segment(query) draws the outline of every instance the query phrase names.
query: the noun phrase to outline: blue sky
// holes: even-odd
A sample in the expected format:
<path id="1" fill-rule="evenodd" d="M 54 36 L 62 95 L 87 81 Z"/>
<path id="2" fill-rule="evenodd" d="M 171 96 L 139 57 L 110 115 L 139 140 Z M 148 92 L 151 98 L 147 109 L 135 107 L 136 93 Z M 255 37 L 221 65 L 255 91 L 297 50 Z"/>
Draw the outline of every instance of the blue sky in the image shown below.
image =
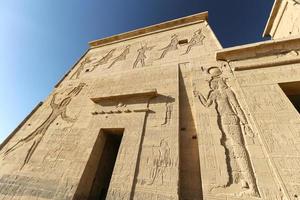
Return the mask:
<path id="1" fill-rule="evenodd" d="M 209 11 L 209 22 L 224 48 L 227 47 L 261 41 L 261 36 L 274 0 L 229 0 L 225 1 L 215 0 L 87 0 L 25 0 L 9 0 L 0 2 L 0 95 L 0 142 L 6 138 L 10 133 L 39 102 L 44 100 L 58 81 L 84 52 L 88 47 L 88 42 L 94 40 L 142 27 L 204 11 Z"/>

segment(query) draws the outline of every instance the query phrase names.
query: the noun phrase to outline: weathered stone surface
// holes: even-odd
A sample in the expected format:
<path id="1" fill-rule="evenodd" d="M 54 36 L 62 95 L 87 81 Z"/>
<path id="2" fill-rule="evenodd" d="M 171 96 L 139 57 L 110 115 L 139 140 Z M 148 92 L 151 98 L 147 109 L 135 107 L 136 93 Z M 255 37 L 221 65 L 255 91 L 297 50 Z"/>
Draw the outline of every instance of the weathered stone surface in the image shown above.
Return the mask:
<path id="1" fill-rule="evenodd" d="M 91 42 L 90 48 L 56 86 L 54 90 L 40 107 L 36 109 L 0 147 L 0 199 L 52 199 L 56 200 L 65 199 L 108 199 L 191 200 L 195 199 L 216 200 L 276 200 L 299 199 L 300 193 L 300 121 L 299 114 L 288 98 L 300 96 L 300 40 L 296 27 L 297 21 L 292 19 L 294 29 L 290 35 L 283 32 L 293 26 L 283 21 L 289 18 L 297 19 L 298 1 L 286 1 L 276 2 L 266 30 L 275 38 L 284 37 L 286 38 L 226 49 L 222 48 L 207 22 L 207 13 L 203 13 Z M 276 22 L 280 8 L 285 3 L 289 11 L 283 13 L 282 22 Z M 279 31 L 273 31 L 275 24 Z"/>

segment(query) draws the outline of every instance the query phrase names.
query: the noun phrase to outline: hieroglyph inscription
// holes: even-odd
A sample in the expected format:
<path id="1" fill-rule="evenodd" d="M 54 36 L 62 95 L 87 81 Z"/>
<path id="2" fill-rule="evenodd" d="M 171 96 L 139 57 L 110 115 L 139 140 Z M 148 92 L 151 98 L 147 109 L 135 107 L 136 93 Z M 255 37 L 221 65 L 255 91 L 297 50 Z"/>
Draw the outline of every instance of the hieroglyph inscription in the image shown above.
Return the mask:
<path id="1" fill-rule="evenodd" d="M 115 64 L 120 61 L 122 61 L 126 60 L 127 55 L 130 53 L 130 45 L 127 45 L 120 55 L 113 59 L 113 62 L 108 66 L 108 70 L 110 68 Z"/>
<path id="2" fill-rule="evenodd" d="M 194 34 L 191 39 L 188 43 L 188 46 L 185 53 L 182 55 L 187 54 L 191 51 L 191 50 L 193 47 L 203 45 L 203 41 L 205 38 L 204 34 L 203 34 L 201 29 L 200 29 L 196 31 L 195 30 Z"/>
<path id="3" fill-rule="evenodd" d="M 68 93 L 66 95 L 59 103 L 56 103 L 56 97 L 58 93 L 54 93 L 52 98 L 50 104 L 52 110 L 50 114 L 46 120 L 37 128 L 31 133 L 27 136 L 21 139 L 5 151 L 4 154 L 6 156 L 15 150 L 19 147 L 30 142 L 31 144 L 30 148 L 28 150 L 22 166 L 21 167 L 22 169 L 24 165 L 28 163 L 40 142 L 41 142 L 45 134 L 50 126 L 57 117 L 60 116 L 64 121 L 72 123 L 75 122 L 76 119 L 70 117 L 66 115 L 67 107 L 70 103 L 73 97 L 77 96 L 85 85 L 85 83 L 81 83 L 76 87 L 74 88 Z"/>
<path id="4" fill-rule="evenodd" d="M 164 50 L 163 51 L 159 59 L 160 59 L 164 58 L 167 54 L 168 52 L 173 51 L 178 49 L 179 40 L 178 39 L 178 35 L 175 34 L 171 36 L 171 40 L 169 44 L 165 47 L 160 50 Z"/>
<path id="5" fill-rule="evenodd" d="M 255 176 L 250 159 L 247 149 L 245 145 L 245 140 L 243 134 L 247 134 L 253 137 L 253 132 L 248 123 L 244 113 L 232 89 L 226 84 L 225 80 L 222 76 L 222 71 L 217 67 L 212 67 L 207 70 L 211 77 L 209 81 L 210 90 L 207 97 L 198 91 L 194 91 L 195 96 L 198 97 L 202 105 L 206 107 L 213 106 L 217 113 L 218 126 L 222 134 L 220 143 L 224 147 L 226 156 L 227 173 L 228 175 L 224 182 L 215 187 L 220 187 L 224 188 L 229 187 L 233 184 L 239 184 L 242 190 L 236 195 L 245 195 L 257 197 L 260 197 L 256 182 Z"/>
<path id="6" fill-rule="evenodd" d="M 138 54 L 136 59 L 133 65 L 133 68 L 137 68 L 139 63 L 140 63 L 140 66 L 143 67 L 145 66 L 145 59 L 147 58 L 146 55 L 146 51 L 149 51 L 153 49 L 154 47 L 155 46 L 149 47 L 148 48 L 146 44 L 145 46 L 143 46 L 139 49 L 137 50 Z"/>

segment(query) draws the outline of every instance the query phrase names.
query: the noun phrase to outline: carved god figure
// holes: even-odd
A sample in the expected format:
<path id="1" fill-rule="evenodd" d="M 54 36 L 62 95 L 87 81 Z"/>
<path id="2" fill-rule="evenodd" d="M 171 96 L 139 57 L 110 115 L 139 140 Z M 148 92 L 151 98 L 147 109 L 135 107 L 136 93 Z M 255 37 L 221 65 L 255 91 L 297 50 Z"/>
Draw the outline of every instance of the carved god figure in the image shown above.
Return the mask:
<path id="1" fill-rule="evenodd" d="M 153 166 L 151 167 L 149 176 L 150 180 L 148 183 L 148 185 L 152 185 L 155 181 L 155 180 L 159 178 L 162 185 L 164 182 L 165 169 L 173 164 L 172 163 L 170 155 L 170 148 L 168 144 L 165 140 L 161 140 L 160 145 L 158 146 L 153 146 L 152 150 L 153 160 Z"/>
<path id="2" fill-rule="evenodd" d="M 198 97 L 202 105 L 206 107 L 213 106 L 216 110 L 218 123 L 222 136 L 221 143 L 225 149 L 227 159 L 226 160 L 227 168 L 229 176 L 228 177 L 227 183 L 221 183 L 224 184 L 217 187 L 227 187 L 234 183 L 239 183 L 244 191 L 238 194 L 241 195 L 246 195 L 258 197 L 260 196 L 258 190 L 254 173 L 248 152 L 245 145 L 245 141 L 243 135 L 244 133 L 253 136 L 253 133 L 249 125 L 242 109 L 234 93 L 221 76 L 222 73 L 220 69 L 216 67 L 211 67 L 208 71 L 211 76 L 209 83 L 210 90 L 207 98 L 198 92 L 194 92 L 195 96 Z"/>

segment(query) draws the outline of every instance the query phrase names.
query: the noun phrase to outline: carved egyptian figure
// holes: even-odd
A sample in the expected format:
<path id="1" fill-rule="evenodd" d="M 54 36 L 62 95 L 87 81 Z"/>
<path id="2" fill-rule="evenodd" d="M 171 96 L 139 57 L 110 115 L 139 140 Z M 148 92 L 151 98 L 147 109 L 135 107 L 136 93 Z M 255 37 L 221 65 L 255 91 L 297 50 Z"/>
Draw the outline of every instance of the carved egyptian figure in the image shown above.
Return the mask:
<path id="1" fill-rule="evenodd" d="M 165 104 L 165 110 L 166 108 L 165 112 L 165 116 L 164 121 L 162 124 L 163 125 L 169 124 L 171 120 L 172 114 L 173 106 L 171 102 L 167 101 Z"/>
<path id="2" fill-rule="evenodd" d="M 148 51 L 151 50 L 155 47 L 147 47 L 147 44 L 146 46 L 142 46 L 141 48 L 137 50 L 138 54 L 138 55 L 133 65 L 133 68 L 136 68 L 137 67 L 140 62 L 141 64 L 141 66 L 144 67 L 145 65 L 145 59 L 147 58 L 145 54 L 147 50 Z"/>
<path id="3" fill-rule="evenodd" d="M 111 50 L 103 57 L 98 61 L 96 61 L 96 62 L 92 64 L 92 69 L 91 67 L 90 72 L 94 71 L 98 66 L 102 65 L 107 64 L 109 60 L 113 57 L 113 53 L 114 53 L 116 49 L 113 49 Z"/>
<path id="4" fill-rule="evenodd" d="M 178 41 L 178 37 L 176 34 L 172 35 L 171 40 L 172 41 L 168 44 L 169 45 L 165 47 L 160 50 L 164 50 L 163 51 L 159 59 L 160 59 L 164 58 L 169 51 L 173 51 L 178 49 L 179 39 Z"/>
<path id="5" fill-rule="evenodd" d="M 188 54 L 194 46 L 202 45 L 203 43 L 203 41 L 205 37 L 203 34 L 201 29 L 200 29 L 196 31 L 191 39 L 188 43 L 188 46 L 186 52 L 182 55 L 187 54 Z"/>
<path id="6" fill-rule="evenodd" d="M 70 103 L 73 97 L 77 96 L 85 85 L 85 83 L 80 83 L 77 87 L 73 88 L 66 96 L 65 98 L 58 103 L 55 102 L 56 100 L 57 93 L 54 93 L 52 98 L 50 104 L 52 110 L 50 114 L 46 120 L 34 131 L 27 136 L 21 139 L 16 143 L 5 151 L 4 154 L 5 156 L 17 149 L 19 147 L 26 143 L 30 142 L 32 143 L 28 151 L 21 168 L 23 168 L 24 165 L 28 163 L 36 149 L 39 144 L 40 143 L 49 127 L 58 116 L 61 116 L 62 119 L 67 122 L 73 122 L 77 119 L 70 118 L 72 117 L 67 116 L 66 111 L 67 111 L 67 107 Z"/>
<path id="7" fill-rule="evenodd" d="M 153 165 L 151 169 L 150 170 L 149 178 L 150 178 L 148 185 L 152 185 L 158 177 L 159 179 L 160 177 L 161 184 L 164 184 L 165 169 L 168 167 L 169 167 L 173 164 L 172 163 L 170 156 L 170 148 L 168 144 L 165 140 L 161 140 L 160 145 L 158 146 L 153 146 L 152 150 L 153 152 L 152 153 L 154 157 L 153 160 Z"/>
<path id="8" fill-rule="evenodd" d="M 121 54 L 115 58 L 114 57 L 114 61 L 109 65 L 108 69 L 110 68 L 117 62 L 126 60 L 127 55 L 130 53 L 130 45 L 127 45 Z"/>
<path id="9" fill-rule="evenodd" d="M 78 79 L 84 68 L 86 64 L 90 63 L 95 59 L 91 59 L 88 55 L 80 64 L 80 65 L 75 72 L 70 78 L 71 79 Z"/>
<path id="10" fill-rule="evenodd" d="M 258 197 L 260 196 L 257 187 L 254 173 L 246 147 L 243 135 L 243 129 L 245 134 L 253 135 L 253 133 L 247 122 L 245 115 L 238 102 L 234 93 L 231 89 L 220 76 L 222 72 L 217 68 L 210 68 L 212 69 L 210 73 L 214 75 L 209 82 L 210 90 L 208 97 L 206 99 L 200 92 L 195 92 L 195 96 L 197 96 L 202 104 L 206 107 L 210 107 L 214 104 L 217 114 L 219 127 L 224 136 L 225 142 L 221 144 L 229 151 L 230 160 L 235 160 L 239 169 L 233 169 L 232 162 L 228 163 L 227 161 L 227 165 L 232 165 L 226 167 L 232 172 L 228 172 L 231 176 L 226 185 L 221 186 L 224 187 L 230 186 L 234 182 L 239 182 L 242 188 L 247 190 L 243 192 L 239 193 L 239 195 L 249 195 Z"/>

